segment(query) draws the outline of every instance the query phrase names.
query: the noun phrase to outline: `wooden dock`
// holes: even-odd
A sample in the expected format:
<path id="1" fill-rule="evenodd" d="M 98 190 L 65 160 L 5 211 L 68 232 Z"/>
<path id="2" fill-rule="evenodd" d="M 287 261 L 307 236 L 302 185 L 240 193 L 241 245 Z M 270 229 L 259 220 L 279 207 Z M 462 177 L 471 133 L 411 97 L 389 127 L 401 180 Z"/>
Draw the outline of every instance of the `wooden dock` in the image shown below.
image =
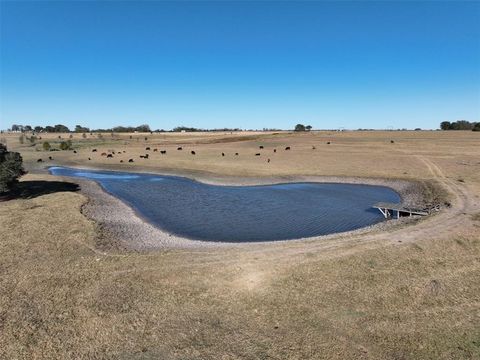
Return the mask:
<path id="1" fill-rule="evenodd" d="M 387 220 L 388 219 L 394 218 L 398 219 L 401 217 L 422 216 L 430 215 L 430 210 L 426 209 L 414 209 L 407 207 L 400 205 L 402 204 L 386 203 L 376 203 L 373 207 L 379 210 Z"/>

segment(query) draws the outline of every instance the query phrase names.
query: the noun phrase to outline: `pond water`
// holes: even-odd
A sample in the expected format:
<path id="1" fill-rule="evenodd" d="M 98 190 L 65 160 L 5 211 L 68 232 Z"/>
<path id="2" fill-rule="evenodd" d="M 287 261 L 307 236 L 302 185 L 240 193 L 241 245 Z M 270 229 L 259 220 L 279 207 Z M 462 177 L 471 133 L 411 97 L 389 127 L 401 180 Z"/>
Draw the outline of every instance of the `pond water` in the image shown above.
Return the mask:
<path id="1" fill-rule="evenodd" d="M 389 187 L 354 184 L 322 183 L 295 183 L 255 186 L 223 186 L 211 185 L 180 177 L 135 173 L 104 171 L 95 171 L 61 167 L 52 167 L 48 170 L 55 175 L 86 178 L 98 182 L 106 191 L 119 198 L 137 211 L 142 217 L 165 231 L 191 239 L 230 242 L 253 242 L 304 238 L 353 230 L 383 221 L 383 217 L 378 210 L 372 209 L 372 205 L 377 202 L 400 203 L 400 196 Z"/>

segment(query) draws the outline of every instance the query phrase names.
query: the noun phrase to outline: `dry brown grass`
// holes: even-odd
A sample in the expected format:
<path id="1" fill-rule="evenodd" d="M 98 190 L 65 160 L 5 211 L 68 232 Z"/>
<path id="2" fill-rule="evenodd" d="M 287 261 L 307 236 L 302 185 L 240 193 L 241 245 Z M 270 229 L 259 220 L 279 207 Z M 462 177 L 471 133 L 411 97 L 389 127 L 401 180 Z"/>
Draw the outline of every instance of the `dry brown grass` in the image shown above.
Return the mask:
<path id="1" fill-rule="evenodd" d="M 89 146 L 78 135 L 78 155 L 68 152 L 45 153 L 16 143 L 16 135 L 7 139 L 13 149 L 20 149 L 31 170 L 37 167 L 36 158 L 52 154 L 57 164 L 152 171 L 174 171 L 192 174 L 271 176 L 276 175 L 343 175 L 435 180 L 451 193 L 452 207 L 416 225 L 395 229 L 388 233 L 359 234 L 353 238 L 271 244 L 237 248 L 159 251 L 143 254 L 123 252 L 105 253 L 96 248 L 96 225 L 82 215 L 80 209 L 87 199 L 79 192 L 56 192 L 0 203 L 0 358 L 21 358 L 220 359 L 295 359 L 314 358 L 337 359 L 472 359 L 480 358 L 480 235 L 478 224 L 480 184 L 479 136 L 471 132 L 365 132 L 323 133 L 300 135 L 272 134 L 242 141 L 224 142 L 226 137 L 243 135 L 193 134 L 147 136 L 149 146 L 169 149 L 166 157 L 152 153 L 151 159 L 121 167 L 116 156 L 114 165 L 98 154 L 107 149 L 127 149 L 129 157 L 145 152 L 143 140 L 124 145 L 129 135 L 104 145 L 94 144 L 100 150 L 88 162 Z M 253 156 L 260 144 L 265 146 L 263 154 L 290 144 L 292 152 L 277 151 L 270 164 Z M 28 175 L 24 180 L 57 180 L 49 175 Z M 220 152 L 241 154 L 238 159 L 221 157 Z M 178 143 L 184 146 L 183 154 L 174 150 Z M 187 152 L 192 147 L 198 152 L 192 158 Z"/>

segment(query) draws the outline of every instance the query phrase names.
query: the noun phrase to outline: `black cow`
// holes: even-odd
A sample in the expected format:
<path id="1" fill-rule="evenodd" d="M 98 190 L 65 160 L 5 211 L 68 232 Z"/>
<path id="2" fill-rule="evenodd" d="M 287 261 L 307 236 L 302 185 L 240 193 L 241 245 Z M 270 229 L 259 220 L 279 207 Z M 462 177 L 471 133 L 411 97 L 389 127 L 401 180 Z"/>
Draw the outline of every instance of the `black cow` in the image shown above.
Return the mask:
<path id="1" fill-rule="evenodd" d="M 260 149 L 264 149 L 264 146 L 260 145 L 259 147 Z"/>
<path id="2" fill-rule="evenodd" d="M 275 149 L 273 151 L 275 154 L 277 150 Z"/>
<path id="3" fill-rule="evenodd" d="M 92 152 L 97 152 L 97 149 L 92 149 Z"/>
<path id="4" fill-rule="evenodd" d="M 261 154 L 260 153 L 256 153 L 255 156 L 260 156 Z"/>
<path id="5" fill-rule="evenodd" d="M 222 157 L 226 156 L 225 155 L 222 151 Z"/>
<path id="6" fill-rule="evenodd" d="M 150 147 L 146 147 L 145 150 L 148 151 L 150 150 Z"/>
<path id="7" fill-rule="evenodd" d="M 129 163 L 133 163 L 135 161 L 133 159 L 129 159 L 128 161 Z"/>
<path id="8" fill-rule="evenodd" d="M 177 150 L 182 150 L 182 147 L 178 147 Z"/>
<path id="9" fill-rule="evenodd" d="M 161 154 L 165 154 L 168 152 L 165 150 L 161 150 L 161 152 L 160 150 Z"/>
<path id="10" fill-rule="evenodd" d="M 329 141 L 326 143 L 329 145 L 332 143 Z"/>
<path id="11" fill-rule="evenodd" d="M 314 146 L 312 146 L 312 149 L 315 150 L 317 148 Z"/>
<path id="12" fill-rule="evenodd" d="M 75 154 L 78 152 L 75 150 L 72 152 Z"/>
<path id="13" fill-rule="evenodd" d="M 192 150 L 191 153 L 193 155 L 197 154 L 196 153 L 196 152 Z"/>
<path id="14" fill-rule="evenodd" d="M 235 152 L 235 156 L 238 156 L 239 155 L 238 151 L 236 154 Z"/>
<path id="15" fill-rule="evenodd" d="M 268 158 L 267 161 L 267 163 L 270 163 L 270 158 Z"/>
<path id="16" fill-rule="evenodd" d="M 108 158 L 113 158 L 113 155 L 112 154 L 108 154 L 107 157 Z"/>
<path id="17" fill-rule="evenodd" d="M 153 149 L 154 152 L 158 152 L 158 149 L 156 148 Z"/>
<path id="18" fill-rule="evenodd" d="M 395 142 L 392 140 L 389 142 L 392 144 Z"/>
<path id="19" fill-rule="evenodd" d="M 91 159 L 89 156 L 88 160 L 90 161 Z"/>
<path id="20" fill-rule="evenodd" d="M 51 156 L 49 156 L 49 160 L 53 160 L 53 157 Z"/>
<path id="21" fill-rule="evenodd" d="M 290 146 L 288 146 L 286 147 L 285 148 L 286 151 L 291 149 Z"/>
<path id="22" fill-rule="evenodd" d="M 37 161 L 38 163 L 43 162 L 43 161 L 40 157 Z"/>

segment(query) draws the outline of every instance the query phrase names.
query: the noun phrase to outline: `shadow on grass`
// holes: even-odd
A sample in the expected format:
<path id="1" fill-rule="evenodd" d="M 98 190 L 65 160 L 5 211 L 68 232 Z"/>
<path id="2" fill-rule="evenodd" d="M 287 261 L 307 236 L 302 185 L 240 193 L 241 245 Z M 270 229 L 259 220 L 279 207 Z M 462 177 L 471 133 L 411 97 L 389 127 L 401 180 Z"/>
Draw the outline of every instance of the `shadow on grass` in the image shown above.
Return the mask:
<path id="1" fill-rule="evenodd" d="M 18 183 L 15 189 L 7 193 L 0 195 L 0 201 L 5 201 L 15 199 L 31 199 L 40 196 L 60 192 L 75 192 L 80 190 L 80 186 L 77 184 L 69 182 L 53 181 L 48 181 L 36 180 L 34 181 L 23 181 Z"/>

